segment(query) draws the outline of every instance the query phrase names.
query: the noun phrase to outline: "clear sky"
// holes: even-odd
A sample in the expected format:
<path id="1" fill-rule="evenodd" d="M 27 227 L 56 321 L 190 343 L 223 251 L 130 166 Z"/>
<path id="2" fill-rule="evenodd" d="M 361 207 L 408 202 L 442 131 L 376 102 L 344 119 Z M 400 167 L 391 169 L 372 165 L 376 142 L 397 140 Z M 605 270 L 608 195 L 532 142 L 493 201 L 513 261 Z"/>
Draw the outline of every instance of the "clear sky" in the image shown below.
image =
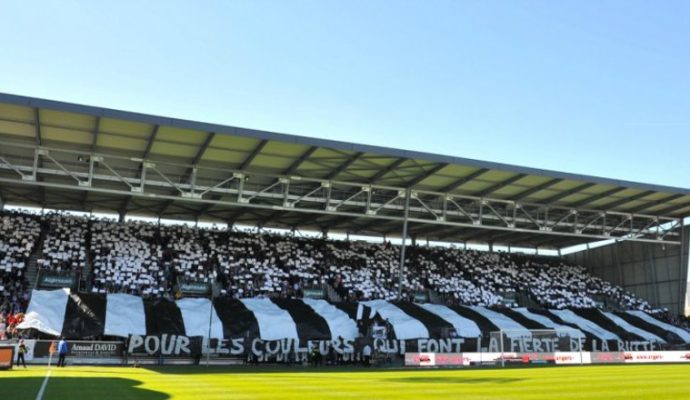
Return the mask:
<path id="1" fill-rule="evenodd" d="M 110 1 L 0 1 L 0 92 L 10 93 L 302 135 L 424 151 L 571 172 L 690 188 L 690 15 L 690 1 L 579 0 L 575 1 L 443 1 L 439 0 L 313 1 Z"/>

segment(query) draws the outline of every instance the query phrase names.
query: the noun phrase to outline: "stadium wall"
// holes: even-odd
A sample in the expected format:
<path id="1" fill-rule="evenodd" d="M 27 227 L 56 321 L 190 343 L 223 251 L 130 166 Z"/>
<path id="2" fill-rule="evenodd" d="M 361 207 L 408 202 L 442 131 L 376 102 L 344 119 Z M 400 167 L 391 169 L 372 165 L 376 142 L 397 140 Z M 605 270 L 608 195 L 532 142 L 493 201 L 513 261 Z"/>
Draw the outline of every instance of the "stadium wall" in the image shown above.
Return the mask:
<path id="1" fill-rule="evenodd" d="M 624 241 L 563 256 L 566 261 L 586 266 L 591 274 L 621 286 L 627 290 L 649 301 L 653 306 L 666 307 L 675 314 L 688 314 L 688 308 L 686 304 L 686 296 L 688 273 L 688 247 L 687 242 L 690 237 L 690 226 L 684 227 L 685 245 L 682 250 L 682 263 L 681 259 L 681 246 L 654 244 Z"/>

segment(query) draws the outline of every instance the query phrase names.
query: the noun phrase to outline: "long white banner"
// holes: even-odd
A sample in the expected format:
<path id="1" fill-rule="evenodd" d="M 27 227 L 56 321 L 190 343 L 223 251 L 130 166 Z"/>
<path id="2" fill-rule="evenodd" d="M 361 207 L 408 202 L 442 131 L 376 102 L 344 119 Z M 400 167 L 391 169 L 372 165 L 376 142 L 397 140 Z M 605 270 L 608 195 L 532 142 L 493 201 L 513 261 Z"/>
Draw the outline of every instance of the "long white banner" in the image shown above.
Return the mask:
<path id="1" fill-rule="evenodd" d="M 212 305 L 212 302 L 206 298 L 187 298 L 176 301 L 177 306 L 180 309 L 187 336 L 196 336 L 209 337 L 209 322 L 211 325 L 211 338 L 223 338 L 223 328 L 222 323 Z"/>
<path id="2" fill-rule="evenodd" d="M 419 304 L 421 307 L 443 319 L 449 323 L 452 324 L 459 336 L 469 338 L 476 338 L 481 336 L 481 331 L 477 324 L 473 321 L 460 315 L 451 309 L 445 306 L 429 303 Z"/>
<path id="3" fill-rule="evenodd" d="M 618 316 L 611 312 L 602 312 L 605 316 L 617 325 L 622 328 L 626 331 L 642 337 L 644 340 L 652 342 L 666 343 L 666 341 L 658 336 L 650 332 L 641 329 L 634 326 Z"/>
<path id="4" fill-rule="evenodd" d="M 690 333 L 678 327 L 665 323 L 654 318 L 647 314 L 642 311 L 628 311 L 628 314 L 632 315 L 641 319 L 650 324 L 655 325 L 665 330 L 670 331 L 674 333 L 683 339 L 686 343 L 690 343 Z"/>
<path id="5" fill-rule="evenodd" d="M 511 337 L 532 336 L 528 329 L 505 315 L 484 307 L 476 306 L 467 307 L 473 310 L 489 320 L 500 329 L 506 331 L 506 336 Z"/>
<path id="6" fill-rule="evenodd" d="M 299 340 L 296 324 L 290 314 L 286 311 L 279 307 L 268 298 L 248 298 L 240 300 L 249 310 L 253 312 L 258 322 L 261 340 L 271 340 L 292 339 Z"/>
<path id="7" fill-rule="evenodd" d="M 620 340 L 620 338 L 615 334 L 603 328 L 589 320 L 579 316 L 570 310 L 548 310 L 550 312 L 566 322 L 574 324 L 582 330 L 586 331 L 603 340 Z"/>
<path id="8" fill-rule="evenodd" d="M 556 323 L 549 318 L 543 315 L 530 312 L 527 308 L 515 308 L 514 311 L 521 314 L 527 318 L 540 324 L 548 328 L 556 330 L 559 334 L 564 335 L 568 335 L 572 337 L 585 337 L 584 333 L 580 330 L 572 328 L 568 326 Z"/>
<path id="9" fill-rule="evenodd" d="M 389 321 L 393 327 L 397 339 L 402 340 L 424 338 L 429 338 L 429 332 L 425 325 L 418 320 L 412 317 L 394 305 L 384 300 L 373 300 L 362 303 L 370 307 L 381 315 L 381 317 Z"/>
<path id="10" fill-rule="evenodd" d="M 302 301 L 309 306 L 326 321 L 333 339 L 337 339 L 339 337 L 346 339 L 355 339 L 358 335 L 359 332 L 356 323 L 343 311 L 324 300 L 305 298 Z"/>

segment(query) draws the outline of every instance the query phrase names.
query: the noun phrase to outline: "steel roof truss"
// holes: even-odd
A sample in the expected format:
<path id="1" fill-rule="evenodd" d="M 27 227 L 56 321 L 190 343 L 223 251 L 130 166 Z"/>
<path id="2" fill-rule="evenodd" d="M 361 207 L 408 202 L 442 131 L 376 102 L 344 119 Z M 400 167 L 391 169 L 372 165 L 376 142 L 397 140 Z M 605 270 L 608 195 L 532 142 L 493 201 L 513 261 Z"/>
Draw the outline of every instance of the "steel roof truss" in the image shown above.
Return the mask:
<path id="1" fill-rule="evenodd" d="M 455 207 L 459 213 L 469 219 L 474 226 L 480 222 L 476 219 L 468 212 L 454 200 L 453 196 L 449 195 L 444 196 L 445 200 L 444 204 L 446 205 L 442 211 L 444 219 L 447 219 L 448 213 L 447 204 L 449 203 Z"/>
<path id="2" fill-rule="evenodd" d="M 484 207 L 488 208 L 505 226 L 511 228 L 515 226 L 515 224 L 508 221 L 493 207 L 489 201 L 483 200 L 480 203 L 482 207 L 482 211 Z M 479 217 L 481 218 L 483 215 Z"/>
<path id="3" fill-rule="evenodd" d="M 209 207 L 214 204 L 284 212 L 293 211 L 305 213 L 334 215 L 352 218 L 363 217 L 403 222 L 403 216 L 408 210 L 410 222 L 460 227 L 505 230 L 527 233 L 548 233 L 543 227 L 552 228 L 557 226 L 564 228 L 547 234 L 593 238 L 622 237 L 631 233 L 630 227 L 623 227 L 622 219 L 632 214 L 612 211 L 578 210 L 587 221 L 582 227 L 578 220 L 571 221 L 568 214 L 572 208 L 555 206 L 548 207 L 550 213 L 541 205 L 504 200 L 426 191 L 414 191 L 414 202 L 407 208 L 396 201 L 407 188 L 317 179 L 231 171 L 234 175 L 218 183 L 196 182 L 174 183 L 169 171 L 184 169 L 191 166 L 172 163 L 109 155 L 89 154 L 94 169 L 86 172 L 83 164 L 62 162 L 84 152 L 34 147 L 34 164 L 28 156 L 18 163 L 6 158 L 0 165 L 0 170 L 12 171 L 19 176 L 2 175 L 0 182 L 73 190 L 86 190 L 104 194 L 140 197 L 161 200 L 194 202 Z M 38 157 L 51 159 L 58 168 L 38 168 L 35 161 Z M 241 186 L 247 176 L 252 175 L 252 182 L 271 181 L 268 186 Z M 225 169 L 197 166 L 207 172 L 203 176 L 216 175 Z M 656 229 L 649 227 L 639 233 L 652 237 L 656 236 Z M 544 215 L 535 217 L 528 210 L 532 207 L 538 207 Z M 668 243 L 676 243 L 677 232 L 668 232 Z M 36 174 L 43 180 L 29 181 L 21 177 Z M 162 188 L 174 188 L 178 195 L 160 192 Z M 634 214 L 635 221 L 656 217 Z M 659 224 L 668 223 L 676 218 L 660 217 Z M 127 185 L 126 189 L 118 187 L 115 183 Z M 67 181 L 60 177 L 68 177 L 77 183 Z M 237 185 L 226 185 L 235 180 L 239 181 Z M 142 171 L 138 174 L 134 173 L 140 165 Z M 91 187 L 83 185 L 91 179 Z M 334 185 L 345 190 L 333 190 Z M 640 238 L 652 242 L 660 240 Z M 155 174 L 147 173 L 151 168 Z M 274 190 L 280 184 L 281 190 Z"/>
<path id="4" fill-rule="evenodd" d="M 539 215 L 535 218 L 528 212 L 524 205 L 517 203 L 516 205 L 515 203 L 515 208 L 521 211 L 527 218 L 530 221 L 536 226 L 538 230 L 542 230 L 543 226 L 538 220 L 539 220 Z"/>
<path id="5" fill-rule="evenodd" d="M 659 229 L 663 232 L 660 236 L 657 231 L 657 233 L 656 238 L 659 240 L 663 240 L 665 237 L 667 235 L 674 230 L 682 225 L 681 220 L 682 222 L 682 219 L 678 219 L 672 224 L 670 224 L 668 228 L 663 228 L 663 225 L 659 225 Z"/>
<path id="6" fill-rule="evenodd" d="M 24 180 L 26 180 L 31 179 L 32 175 L 25 175 L 16 165 L 11 163 L 4 158 L 4 157 L 0 156 L 0 165 L 4 166 L 5 168 L 6 169 L 14 171 Z"/>
<path id="7" fill-rule="evenodd" d="M 175 189 L 181 194 L 179 195 L 185 196 L 187 193 L 181 189 L 180 185 L 175 183 L 170 179 L 162 172 L 158 169 L 154 163 L 145 163 L 144 168 L 144 170 L 149 169 L 153 170 L 155 172 L 167 182 L 171 188 Z M 190 185 L 192 191 L 189 193 L 193 193 L 193 186 Z"/>
<path id="8" fill-rule="evenodd" d="M 49 151 L 44 149 L 38 149 L 37 153 L 39 157 L 44 157 L 48 159 L 54 163 L 60 170 L 64 171 L 67 175 L 71 177 L 81 186 L 85 185 L 86 181 L 83 181 L 78 177 L 71 171 L 66 168 L 58 161 L 53 157 L 51 155 Z"/>
<path id="9" fill-rule="evenodd" d="M 621 227 L 627 223 L 631 223 L 632 221 L 632 217 L 630 216 L 625 216 L 621 218 L 619 223 L 614 226 L 608 228 L 604 228 L 604 235 L 609 236 L 616 230 Z M 630 232 L 631 231 L 633 230 L 629 228 Z M 651 222 L 654 223 L 654 221 Z"/>
<path id="10" fill-rule="evenodd" d="M 437 220 L 441 219 L 443 210 L 434 210 L 422 200 L 419 196 L 417 192 L 411 192 L 410 199 L 416 201 L 420 205 L 421 205 L 423 210 Z M 399 197 L 404 197 L 404 192 L 398 194 Z"/>
<path id="11" fill-rule="evenodd" d="M 395 201 L 403 197 L 404 197 L 404 193 L 398 192 L 395 195 L 383 203 L 379 206 L 375 208 L 370 210 L 370 214 L 374 215 L 378 213 L 381 210 L 385 208 L 391 204 Z"/>
<path id="12" fill-rule="evenodd" d="M 577 211 L 573 210 L 571 210 L 568 212 L 562 217 L 556 221 L 549 224 L 547 223 L 546 227 L 552 230 L 563 223 L 572 217 L 574 218 L 577 214 Z"/>

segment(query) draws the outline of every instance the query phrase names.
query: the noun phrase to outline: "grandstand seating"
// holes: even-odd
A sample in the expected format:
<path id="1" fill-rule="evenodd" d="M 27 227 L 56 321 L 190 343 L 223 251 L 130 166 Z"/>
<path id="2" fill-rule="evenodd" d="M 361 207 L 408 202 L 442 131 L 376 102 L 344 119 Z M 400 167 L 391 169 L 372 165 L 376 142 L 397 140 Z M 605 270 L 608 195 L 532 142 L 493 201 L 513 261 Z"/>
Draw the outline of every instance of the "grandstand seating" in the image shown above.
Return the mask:
<path id="1" fill-rule="evenodd" d="M 7 313 L 19 308 L 21 303 L 26 300 L 26 271 L 29 258 L 34 250 L 41 233 L 41 228 L 38 219 L 33 216 L 13 213 L 0 214 L 0 314 Z"/>
<path id="2" fill-rule="evenodd" d="M 150 297 L 173 297 L 175 285 L 179 278 L 215 284 L 219 293 L 239 298 L 262 296 L 290 298 L 301 297 L 302 289 L 329 284 L 346 300 L 396 299 L 398 291 L 399 247 L 389 244 L 330 240 L 271 234 L 258 234 L 136 222 L 123 223 L 57 214 L 35 215 L 5 212 L 0 215 L 0 294 L 4 313 L 16 311 L 27 297 L 25 271 L 29 256 L 37 251 L 42 229 L 45 236 L 38 259 L 39 268 L 51 271 L 92 272 L 81 279 L 91 282 L 89 290 L 95 293 L 127 293 Z M 431 290 L 439 295 L 447 304 L 491 307 L 498 305 L 517 306 L 508 294 L 523 293 L 540 305 L 552 309 L 596 307 L 595 298 L 604 296 L 624 309 L 654 311 L 650 304 L 617 286 L 588 274 L 584 267 L 566 264 L 559 260 L 450 248 L 414 246 L 408 250 L 402 290 L 405 299 L 411 299 L 415 293 Z"/>
<path id="3" fill-rule="evenodd" d="M 52 213 L 43 217 L 44 224 L 47 232 L 44 242 L 42 258 L 37 261 L 41 268 L 57 271 L 61 271 L 80 270 L 84 268 L 86 260 L 86 234 L 88 230 L 88 220 L 83 218 L 68 216 L 56 213 Z"/>

